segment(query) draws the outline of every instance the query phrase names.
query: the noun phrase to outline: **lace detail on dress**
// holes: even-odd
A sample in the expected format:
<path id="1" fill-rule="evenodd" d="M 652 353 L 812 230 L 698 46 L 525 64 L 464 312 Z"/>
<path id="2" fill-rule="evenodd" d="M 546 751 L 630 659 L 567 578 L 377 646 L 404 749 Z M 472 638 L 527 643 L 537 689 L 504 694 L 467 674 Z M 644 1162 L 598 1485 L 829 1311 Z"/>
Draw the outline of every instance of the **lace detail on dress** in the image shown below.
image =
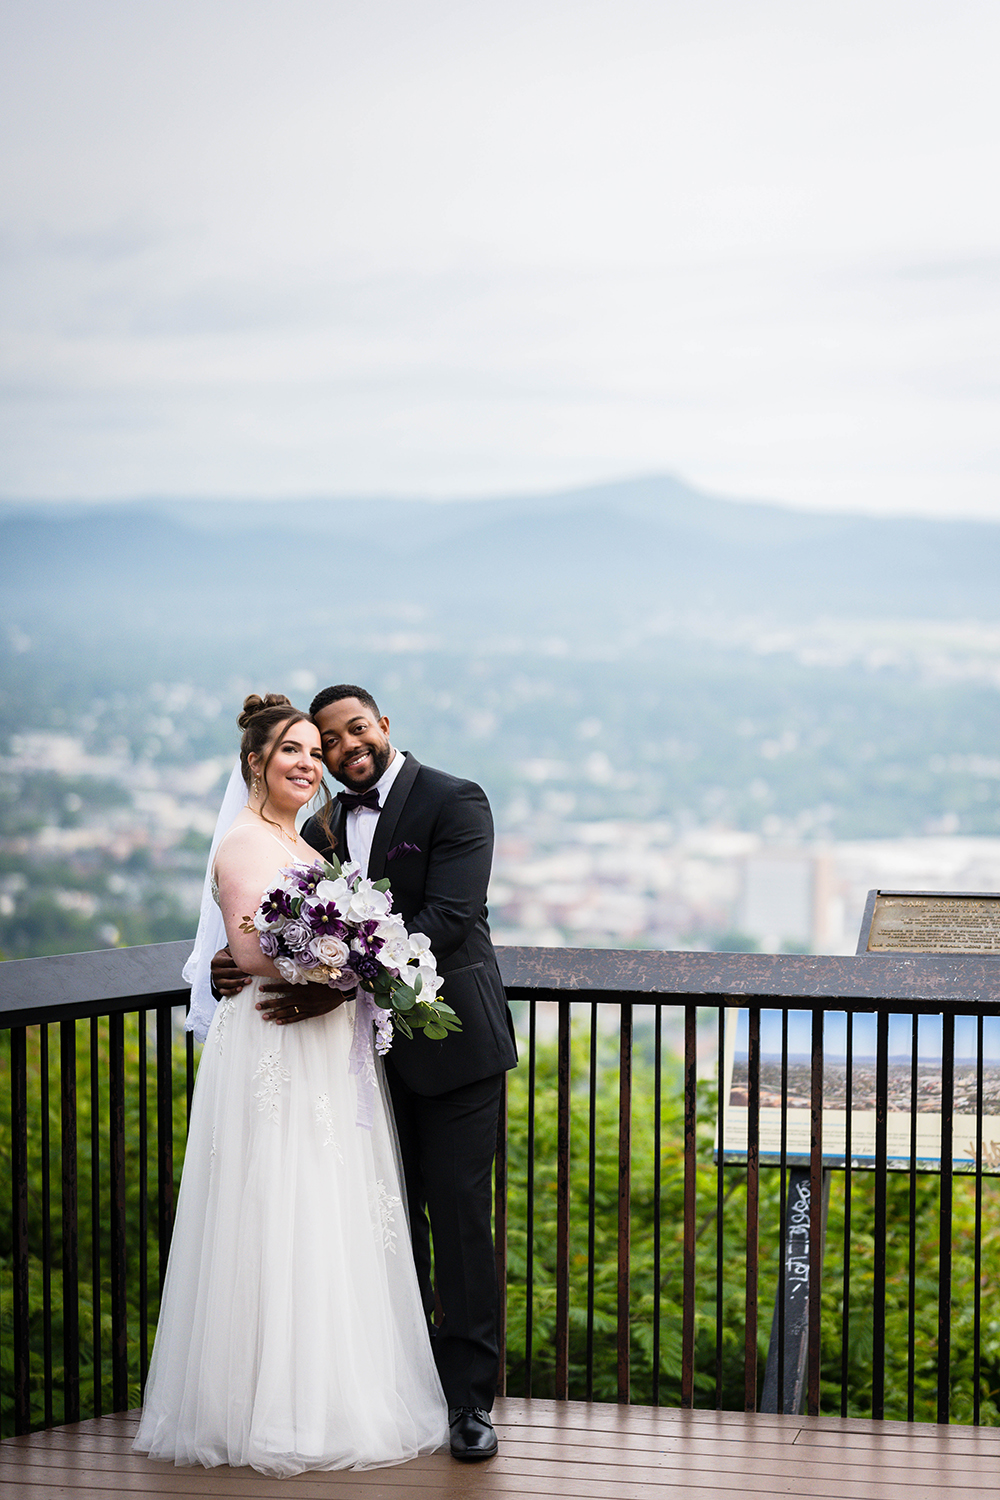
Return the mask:
<path id="1" fill-rule="evenodd" d="M 369 1186 L 369 1198 L 373 1216 L 380 1224 L 383 1248 L 395 1255 L 396 1248 L 397 1231 L 392 1227 L 395 1222 L 394 1207 L 401 1207 L 402 1201 L 399 1197 L 389 1195 L 383 1179 L 379 1179 Z"/>
<path id="2" fill-rule="evenodd" d="M 264 1053 L 253 1075 L 253 1080 L 260 1079 L 262 1084 L 255 1092 L 259 1110 L 267 1115 L 269 1119 L 276 1121 L 279 1116 L 279 1101 L 282 1083 L 290 1078 L 289 1072 L 280 1062 L 280 1052 L 271 1050 Z"/>
<path id="3" fill-rule="evenodd" d="M 337 1140 L 330 1099 L 326 1092 L 318 1096 L 315 1108 L 317 1122 L 321 1128 L 325 1128 L 324 1147 L 331 1147 L 336 1153 L 338 1160 L 343 1163 L 344 1158 Z"/>
<path id="4" fill-rule="evenodd" d="M 217 1050 L 220 1055 L 223 1051 L 224 1032 L 227 1021 L 236 1007 L 237 1001 L 237 996 L 228 996 L 219 1002 L 217 1012 L 216 1036 Z"/>

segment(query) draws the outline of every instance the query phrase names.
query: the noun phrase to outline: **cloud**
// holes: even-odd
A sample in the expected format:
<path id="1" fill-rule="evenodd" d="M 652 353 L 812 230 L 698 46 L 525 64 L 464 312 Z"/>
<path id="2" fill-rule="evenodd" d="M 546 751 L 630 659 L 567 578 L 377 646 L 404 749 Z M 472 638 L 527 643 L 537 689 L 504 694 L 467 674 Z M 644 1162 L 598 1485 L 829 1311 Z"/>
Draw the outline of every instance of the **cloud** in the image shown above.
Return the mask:
<path id="1" fill-rule="evenodd" d="M 991 66 L 1000 27 L 995 7 L 961 0 L 944 12 L 930 0 L 876 0 L 803 8 L 790 0 L 602 3 L 512 0 L 501 9 L 442 0 L 272 4 L 249 0 L 136 7 L 125 0 L 45 0 L 8 13 L 0 125 L 14 144 L 0 176 L 0 250 L 9 287 L 0 316 L 8 438 L 0 489 L 18 495 L 332 490 L 478 493 L 655 469 L 680 471 L 706 485 L 819 506 L 1000 514 L 993 436 L 1000 308 L 991 272 L 1000 251 L 992 153 L 1000 112 Z"/>

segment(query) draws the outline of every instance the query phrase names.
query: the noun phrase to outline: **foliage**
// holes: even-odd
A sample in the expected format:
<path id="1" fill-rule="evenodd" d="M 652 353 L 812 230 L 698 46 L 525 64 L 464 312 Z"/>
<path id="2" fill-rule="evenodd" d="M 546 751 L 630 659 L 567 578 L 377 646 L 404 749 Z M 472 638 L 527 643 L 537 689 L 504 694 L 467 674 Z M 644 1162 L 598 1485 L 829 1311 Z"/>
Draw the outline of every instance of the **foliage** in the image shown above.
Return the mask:
<path id="1" fill-rule="evenodd" d="M 80 1406 L 83 1417 L 112 1407 L 111 1243 L 108 1080 L 110 1076 L 109 1021 L 103 1017 L 95 1023 L 76 1022 Z M 155 1017 L 148 1016 L 147 1068 L 145 1081 L 139 1072 L 139 1016 L 125 1015 L 125 1126 L 126 1270 L 130 1407 L 139 1404 L 141 1370 L 152 1343 L 158 1309 L 158 1250 L 156 1212 L 157 1135 Z M 27 1107 L 29 1285 L 32 1425 L 43 1425 L 46 1339 L 44 1248 L 42 1027 L 27 1027 Z M 48 1026 L 48 1165 L 50 1181 L 51 1307 L 50 1330 L 55 1422 L 63 1421 L 63 1220 L 61 1186 L 61 1080 L 59 1027 Z M 13 1431 L 13 1224 L 10 1198 L 0 1202 L 0 1365 L 4 1391 L 0 1432 Z M 142 1328 L 140 1302 L 140 1106 L 145 1091 L 148 1123 L 147 1246 L 149 1291 L 148 1324 Z M 186 1124 L 186 1073 L 183 1050 L 175 1046 L 171 1072 L 173 1162 L 175 1190 L 183 1159 Z M 9 1181 L 13 1176 L 10 1071 L 10 1032 L 3 1032 L 0 1061 L 0 1151 Z M 92 1067 L 98 1079 L 96 1122 L 91 1089 Z M 92 1134 L 96 1124 L 96 1184 Z M 93 1210 L 95 1187 L 99 1209 Z"/>
<path id="2" fill-rule="evenodd" d="M 656 1180 L 655 1069 L 649 1038 L 637 1029 L 633 1051 L 631 1129 L 631 1215 L 629 1339 L 632 1401 L 680 1404 L 683 1199 L 683 1101 L 678 1061 L 663 1054 L 659 1140 L 660 1250 L 656 1266 Z M 589 1029 L 574 1024 L 571 1063 L 571 1171 L 569 1361 L 570 1396 L 580 1400 L 588 1394 L 587 1323 L 588 1284 L 592 1275 L 594 1310 L 590 1389 L 594 1400 L 617 1400 L 618 1171 L 618 1035 L 597 1036 L 595 1096 L 589 1092 Z M 535 1047 L 533 1151 L 529 1158 L 529 1051 L 509 1078 L 508 1391 L 552 1396 L 555 1376 L 557 1056 L 555 1042 L 544 1040 Z M 746 1173 L 743 1167 L 714 1165 L 715 1087 L 701 1082 L 697 1109 L 695 1405 L 741 1409 L 744 1403 Z M 926 1174 L 915 1179 L 912 1313 L 909 1252 L 910 1184 L 906 1174 L 890 1174 L 887 1185 L 885 1416 L 906 1419 L 912 1315 L 914 1417 L 936 1419 L 940 1179 Z M 825 1411 L 863 1417 L 871 1413 L 876 1241 L 873 1175 L 854 1173 L 849 1231 L 845 1236 L 844 1176 L 832 1178 L 822 1299 L 822 1406 Z M 95 1357 L 94 1232 L 91 1167 L 91 1023 L 77 1023 L 81 1414 L 110 1409 L 112 1403 L 108 1131 L 109 1021 L 96 1022 L 98 1171 L 97 1266 L 99 1353 Z M 155 1035 L 149 1018 L 147 1079 L 139 1079 L 139 1017 L 124 1018 L 126 1069 L 126 1170 L 129 1404 L 138 1404 L 143 1352 L 151 1348 L 157 1310 Z M 33 1424 L 43 1424 L 46 1331 L 43 1244 L 41 1030 L 27 1029 L 29 1278 Z M 973 1420 L 976 1219 L 974 1180 L 956 1177 L 952 1218 L 951 1418 Z M 980 1421 L 1000 1423 L 1000 1318 L 995 1310 L 1000 1267 L 1000 1191 L 994 1178 L 984 1178 L 980 1230 Z M 51 1185 L 51 1339 L 55 1422 L 63 1419 L 60 1063 L 57 1026 L 49 1026 L 48 1156 Z M 762 1381 L 777 1275 L 780 1173 L 766 1168 L 760 1175 L 760 1314 L 757 1343 L 758 1379 Z M 10 1201 L 0 1203 L 0 1363 L 4 1389 L 2 1432 L 12 1432 L 12 1221 Z M 140 1203 L 139 1112 L 144 1089 L 148 1108 L 147 1254 L 150 1295 L 146 1328 L 142 1327 L 139 1294 Z M 171 1064 L 175 1188 L 184 1147 L 186 1074 L 183 1048 L 174 1041 Z M 8 1032 L 0 1054 L 0 1155 L 13 1176 Z M 527 1186 L 533 1170 L 532 1296 L 528 1302 Z M 718 1207 L 722 1200 L 721 1321 L 716 1324 Z M 593 1192 L 588 1157 L 591 1107 L 595 1124 Z M 845 1242 L 849 1248 L 849 1306 L 843 1300 Z M 593 1254 L 587 1238 L 593 1201 Z"/>
<path id="3" fill-rule="evenodd" d="M 655 1081 L 652 1063 L 636 1045 L 632 1074 L 631 1277 L 629 1332 L 632 1401 L 649 1404 L 654 1396 L 654 1305 L 659 1297 L 659 1401 L 680 1403 L 683 1201 L 683 1096 L 678 1065 L 663 1063 L 660 1148 L 661 1240 L 659 1278 L 654 1277 Z M 587 1148 L 591 1102 L 588 1078 L 589 1036 L 574 1031 L 572 1047 L 569 1392 L 577 1400 L 587 1396 L 586 1336 L 588 1277 L 594 1268 L 593 1399 L 615 1402 L 617 1395 L 618 1042 L 600 1037 L 595 1097 L 594 1256 L 588 1254 L 588 1217 L 591 1205 Z M 557 1057 L 555 1043 L 538 1044 L 535 1062 L 533 1275 L 529 1380 L 526 1213 L 529 1071 L 525 1063 L 511 1078 L 509 1113 L 508 1391 L 552 1396 L 555 1388 Z M 717 1385 L 724 1409 L 743 1408 L 746 1280 L 746 1170 L 713 1164 L 716 1086 L 700 1083 L 697 1107 L 695 1405 L 715 1407 Z M 844 1174 L 832 1173 L 823 1276 L 821 1409 L 853 1416 L 871 1416 L 876 1238 L 873 1173 L 854 1173 L 849 1231 L 845 1238 Z M 916 1178 L 913 1308 L 914 1418 L 930 1422 L 937 1418 L 939 1177 L 924 1173 Z M 906 1420 L 909 1376 L 909 1177 L 891 1173 L 887 1181 L 885 1416 Z M 975 1180 L 955 1178 L 952 1227 L 951 1415 L 955 1421 L 973 1421 Z M 981 1246 L 980 1422 L 1000 1423 L 1000 1323 L 994 1299 L 1000 1271 L 1000 1186 L 990 1177 L 983 1179 Z M 760 1173 L 759 1243 L 758 1397 L 762 1385 L 777 1284 L 781 1173 L 767 1168 Z M 718 1206 L 722 1178 L 721 1323 L 716 1324 Z M 850 1268 L 846 1331 L 843 1298 L 845 1242 Z"/>

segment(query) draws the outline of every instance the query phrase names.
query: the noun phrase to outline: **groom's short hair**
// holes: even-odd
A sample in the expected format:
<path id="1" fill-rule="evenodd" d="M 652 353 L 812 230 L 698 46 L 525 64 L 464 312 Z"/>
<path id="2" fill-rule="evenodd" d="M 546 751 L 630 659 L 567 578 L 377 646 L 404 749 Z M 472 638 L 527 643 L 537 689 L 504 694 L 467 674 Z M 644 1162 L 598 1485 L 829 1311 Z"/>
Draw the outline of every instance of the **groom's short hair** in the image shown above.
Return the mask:
<path id="1" fill-rule="evenodd" d="M 374 716 L 377 721 L 381 716 L 377 703 L 369 692 L 360 686 L 349 684 L 341 684 L 325 688 L 316 695 L 310 706 L 310 714 L 314 717 L 319 711 L 333 703 L 352 698 L 359 700 Z"/>

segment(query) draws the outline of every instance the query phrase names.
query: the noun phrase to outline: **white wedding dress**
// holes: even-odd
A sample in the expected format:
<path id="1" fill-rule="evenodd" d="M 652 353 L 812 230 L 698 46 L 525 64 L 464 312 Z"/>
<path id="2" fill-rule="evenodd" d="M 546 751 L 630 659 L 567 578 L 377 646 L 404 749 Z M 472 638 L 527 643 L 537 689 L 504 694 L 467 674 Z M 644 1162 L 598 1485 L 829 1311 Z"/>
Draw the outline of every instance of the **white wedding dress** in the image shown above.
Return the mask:
<path id="1" fill-rule="evenodd" d="M 200 1061 L 165 1287 L 135 1450 L 180 1464 L 249 1465 L 267 1474 L 396 1464 L 448 1442 L 447 1409 L 435 1367 L 413 1266 L 393 1132 L 380 1062 L 375 1061 L 374 1128 L 357 1126 L 358 1088 L 349 1068 L 356 1005 L 351 1000 L 324 1017 L 280 1027 L 255 1010 L 257 979 L 237 997 L 219 1002 Z"/>

